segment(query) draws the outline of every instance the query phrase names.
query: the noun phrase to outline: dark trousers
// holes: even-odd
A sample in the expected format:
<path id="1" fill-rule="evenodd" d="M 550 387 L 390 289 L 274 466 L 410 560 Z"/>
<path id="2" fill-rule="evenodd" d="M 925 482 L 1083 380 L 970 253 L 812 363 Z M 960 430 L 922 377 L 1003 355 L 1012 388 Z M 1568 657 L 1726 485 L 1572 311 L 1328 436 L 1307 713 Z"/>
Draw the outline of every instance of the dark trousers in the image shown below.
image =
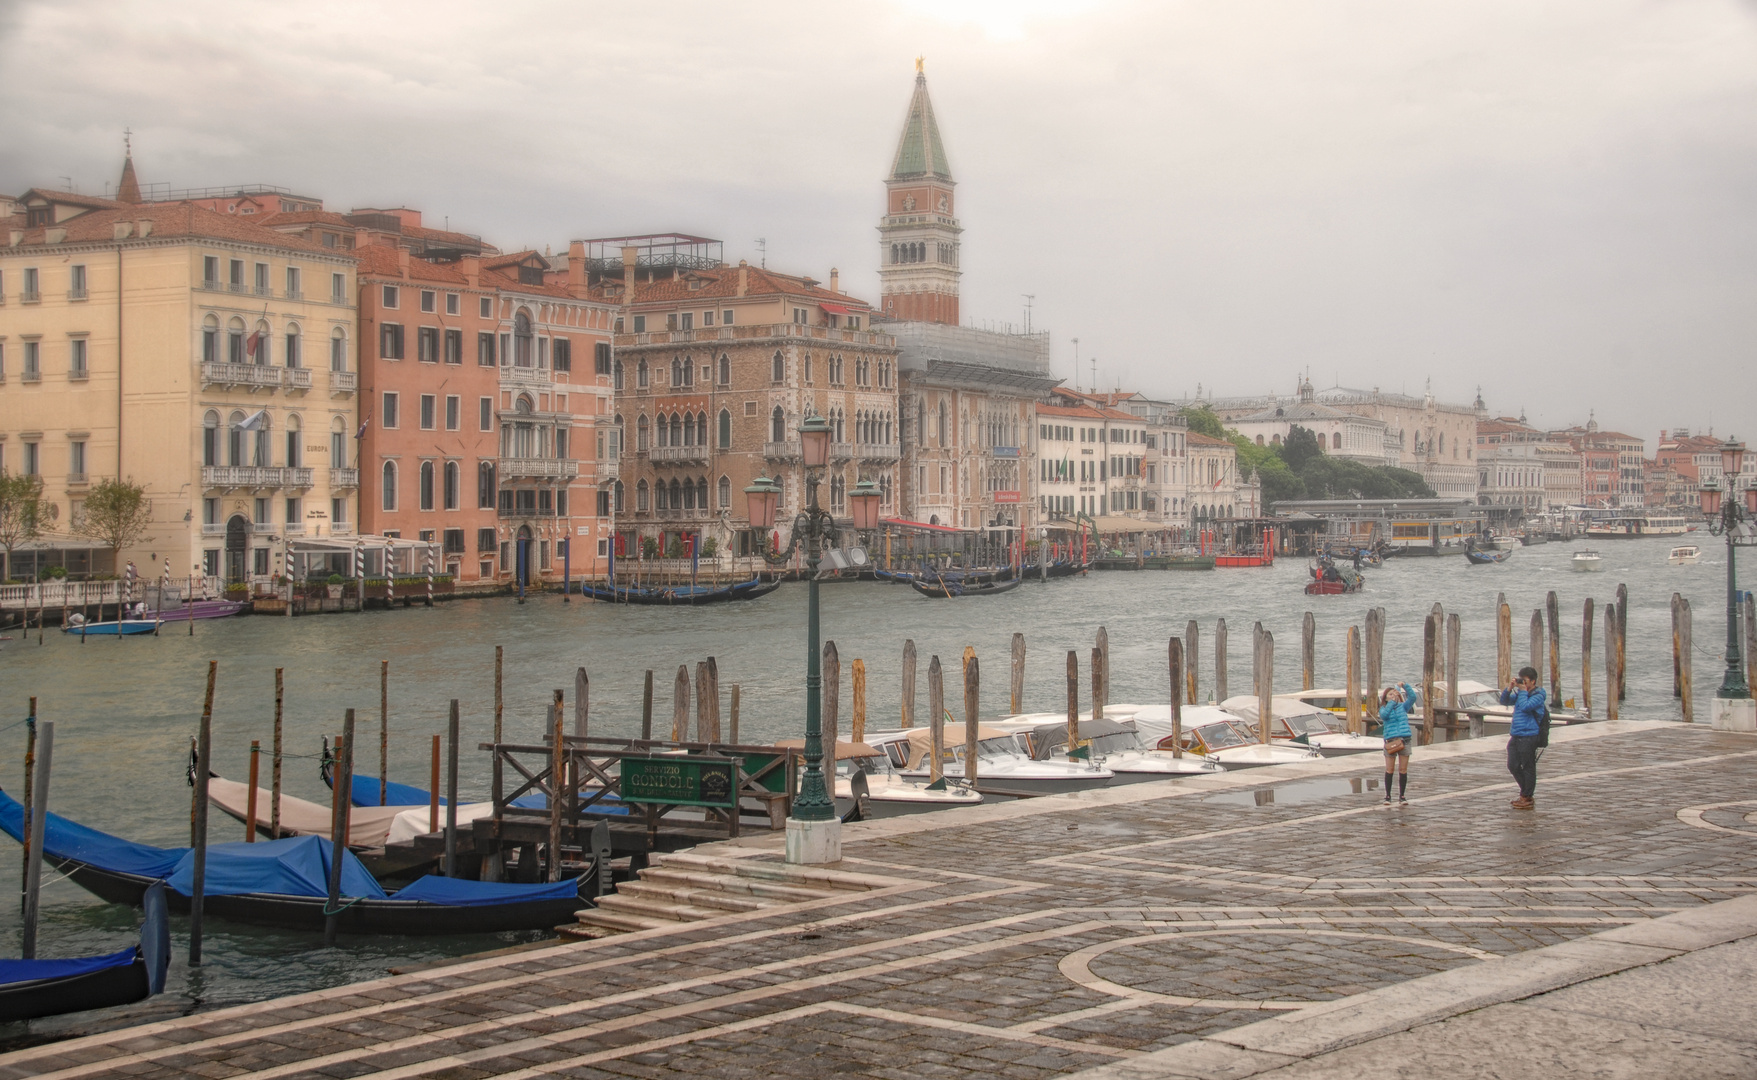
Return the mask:
<path id="1" fill-rule="evenodd" d="M 1538 736 L 1512 736 L 1508 744 L 1508 768 L 1518 785 L 1521 797 L 1529 798 L 1533 796 L 1537 779 Z"/>

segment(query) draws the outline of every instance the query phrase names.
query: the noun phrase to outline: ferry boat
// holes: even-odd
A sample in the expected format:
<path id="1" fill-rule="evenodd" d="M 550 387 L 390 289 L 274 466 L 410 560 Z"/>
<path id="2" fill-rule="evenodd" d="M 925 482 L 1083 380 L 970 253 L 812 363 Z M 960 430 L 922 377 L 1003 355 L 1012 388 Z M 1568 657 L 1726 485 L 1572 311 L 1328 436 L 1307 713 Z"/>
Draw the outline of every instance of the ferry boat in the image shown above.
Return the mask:
<path id="1" fill-rule="evenodd" d="M 1696 564 L 1699 560 L 1701 554 L 1700 547 L 1693 545 L 1686 545 L 1672 548 L 1668 556 L 1668 563 L 1674 565 Z"/>
<path id="2" fill-rule="evenodd" d="M 1643 526 L 1643 535 L 1658 536 L 1683 536 L 1689 531 L 1690 525 L 1687 519 L 1681 516 L 1667 515 L 1649 515 L 1645 520 Z"/>

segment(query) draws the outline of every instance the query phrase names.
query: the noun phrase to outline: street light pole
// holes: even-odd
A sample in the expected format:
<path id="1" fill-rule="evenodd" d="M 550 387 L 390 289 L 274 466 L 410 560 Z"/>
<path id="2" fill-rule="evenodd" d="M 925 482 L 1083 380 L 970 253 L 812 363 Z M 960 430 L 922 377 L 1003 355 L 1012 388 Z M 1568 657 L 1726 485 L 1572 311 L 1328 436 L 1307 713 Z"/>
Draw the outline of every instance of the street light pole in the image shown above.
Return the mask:
<path id="1" fill-rule="evenodd" d="M 1741 505 L 1740 480 L 1745 449 L 1744 444 L 1731 439 L 1721 446 L 1723 484 L 1712 477 L 1700 487 L 1701 507 L 1712 534 L 1725 537 L 1727 565 L 1726 576 L 1727 630 L 1724 679 L 1714 698 L 1713 727 L 1724 730 L 1757 731 L 1757 708 L 1744 669 L 1740 635 L 1736 564 L 1736 548 L 1757 544 L 1757 535 L 1753 535 L 1752 523 L 1757 521 L 1757 486 L 1745 486 Z"/>

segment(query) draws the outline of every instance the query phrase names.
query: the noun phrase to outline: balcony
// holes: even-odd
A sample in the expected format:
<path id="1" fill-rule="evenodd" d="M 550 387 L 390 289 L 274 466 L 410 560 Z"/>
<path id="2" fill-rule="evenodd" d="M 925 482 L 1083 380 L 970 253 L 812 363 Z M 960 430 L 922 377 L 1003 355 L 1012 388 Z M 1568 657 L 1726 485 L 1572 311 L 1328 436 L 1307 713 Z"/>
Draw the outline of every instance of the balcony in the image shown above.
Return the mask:
<path id="1" fill-rule="evenodd" d="M 613 460 L 602 460 L 596 463 L 596 476 L 599 483 L 609 483 L 618 480 L 620 476 L 620 461 Z"/>
<path id="2" fill-rule="evenodd" d="M 524 386 L 547 387 L 551 381 L 549 369 L 508 365 L 500 368 L 500 380 L 504 383 Z"/>
<path id="3" fill-rule="evenodd" d="M 329 531 L 331 536 L 339 537 L 344 536 L 351 536 L 355 534 L 355 525 L 350 522 L 335 522 L 330 525 Z"/>
<path id="4" fill-rule="evenodd" d="M 41 294 L 39 290 L 33 289 L 26 289 L 21 292 L 20 298 L 22 303 L 39 303 L 41 300 Z"/>
<path id="5" fill-rule="evenodd" d="M 801 455 L 800 443 L 796 441 L 772 441 L 764 443 L 764 458 L 773 461 L 791 461 L 800 459 Z"/>
<path id="6" fill-rule="evenodd" d="M 355 468 L 330 468 L 329 473 L 329 485 L 332 490 L 347 489 L 353 489 L 359 487 L 359 470 Z"/>
<path id="7" fill-rule="evenodd" d="M 898 460 L 900 456 L 900 449 L 897 445 L 873 444 L 862 443 L 857 445 L 857 456 L 861 461 L 882 462 L 893 462 Z"/>
<path id="8" fill-rule="evenodd" d="M 500 477 L 505 480 L 522 479 L 570 479 L 578 475 L 578 462 L 570 459 L 510 458 L 502 457 L 499 461 Z"/>
<path id="9" fill-rule="evenodd" d="M 89 478 L 87 473 L 81 472 L 71 472 L 67 474 L 66 482 L 69 487 L 83 487 L 89 485 Z"/>
<path id="10" fill-rule="evenodd" d="M 284 298 L 289 301 L 303 301 L 303 293 L 299 290 L 287 290 L 284 295 Z"/>
<path id="11" fill-rule="evenodd" d="M 227 530 L 227 525 L 224 523 L 204 523 L 201 528 L 203 536 L 224 536 Z"/>
<path id="12" fill-rule="evenodd" d="M 28 369 L 22 373 L 21 378 L 22 382 L 29 384 L 39 383 L 41 380 L 41 371 Z"/>
<path id="13" fill-rule="evenodd" d="M 303 536 L 306 532 L 306 525 L 302 522 L 288 522 L 283 525 L 281 531 L 284 536 Z"/>
<path id="14" fill-rule="evenodd" d="M 288 486 L 310 486 L 310 469 L 286 469 L 275 467 L 237 466 L 204 466 L 202 470 L 202 484 L 205 489 L 223 488 L 246 489 L 277 488 Z M 288 484 L 288 473 L 304 473 L 304 484 Z"/>
<path id="15" fill-rule="evenodd" d="M 278 389 L 282 384 L 281 369 L 264 364 L 242 364 L 211 362 L 203 362 L 201 366 L 201 376 L 204 386 L 218 385 L 229 387 L 243 386 L 253 390 L 259 387 Z"/>
<path id="16" fill-rule="evenodd" d="M 840 462 L 852 460 L 854 456 L 853 444 L 845 442 L 833 442 L 830 447 L 830 460 Z"/>
<path id="17" fill-rule="evenodd" d="M 655 464 L 673 464 L 706 463 L 709 455 L 708 448 L 704 446 L 667 446 L 663 447 L 654 447 L 650 452 L 651 461 Z"/>
<path id="18" fill-rule="evenodd" d="M 301 467 L 292 467 L 279 470 L 282 474 L 281 486 L 291 489 L 307 489 L 312 486 L 314 469 Z"/>
<path id="19" fill-rule="evenodd" d="M 282 386 L 291 391 L 306 391 L 310 389 L 312 382 L 312 376 L 310 370 L 299 368 L 281 368 Z"/>
<path id="20" fill-rule="evenodd" d="M 332 394 L 342 394 L 356 392 L 358 385 L 358 375 L 353 372 L 331 370 L 329 374 L 329 386 Z"/>

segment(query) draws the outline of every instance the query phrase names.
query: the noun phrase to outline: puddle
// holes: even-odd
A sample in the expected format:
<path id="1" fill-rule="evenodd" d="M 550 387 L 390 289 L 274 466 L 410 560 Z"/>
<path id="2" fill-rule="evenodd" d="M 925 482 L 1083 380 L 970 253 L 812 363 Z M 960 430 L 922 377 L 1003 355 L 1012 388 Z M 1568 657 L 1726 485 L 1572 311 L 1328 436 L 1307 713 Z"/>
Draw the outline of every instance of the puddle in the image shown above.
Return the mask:
<path id="1" fill-rule="evenodd" d="M 1382 785 L 1379 779 L 1358 777 L 1350 779 L 1324 779 L 1303 781 L 1254 790 L 1202 796 L 1203 802 L 1248 806 L 1290 805 L 1349 795 L 1360 795 L 1381 790 Z"/>

